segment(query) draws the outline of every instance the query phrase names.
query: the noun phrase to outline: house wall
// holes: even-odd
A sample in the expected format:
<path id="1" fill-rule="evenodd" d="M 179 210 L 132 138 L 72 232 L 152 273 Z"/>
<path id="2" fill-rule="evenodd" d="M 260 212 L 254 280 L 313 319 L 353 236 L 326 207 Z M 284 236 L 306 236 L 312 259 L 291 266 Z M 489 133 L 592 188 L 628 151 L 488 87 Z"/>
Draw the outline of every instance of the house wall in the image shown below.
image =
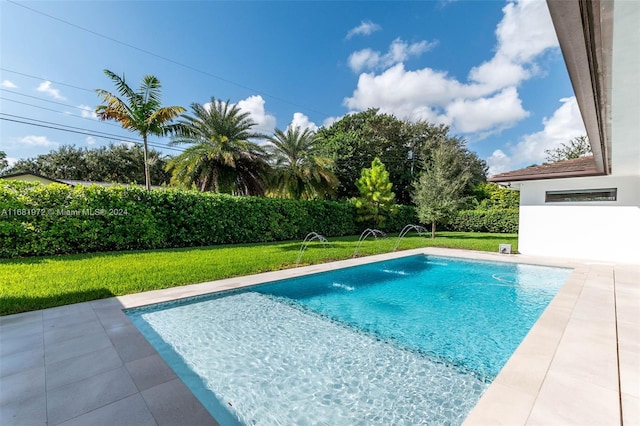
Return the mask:
<path id="1" fill-rule="evenodd" d="M 640 1 L 615 1 L 614 7 L 613 47 L 612 56 L 611 132 L 612 144 L 611 150 L 612 160 L 612 175 L 633 175 L 638 176 L 640 172 L 640 25 Z"/>
<path id="2" fill-rule="evenodd" d="M 611 78 L 611 175 L 598 177 L 560 179 L 520 182 L 521 200 L 518 250 L 524 254 L 566 257 L 628 263 L 640 263 L 640 54 L 640 26 L 640 1 L 615 1 L 614 6 Z M 550 190 L 601 189 L 617 188 L 617 200 L 609 202 L 545 203 L 545 192 Z"/>
<path id="3" fill-rule="evenodd" d="M 519 252 L 524 254 L 625 263 L 640 263 L 640 176 L 617 177 L 613 176 L 561 179 L 524 182 L 520 183 Z M 606 202 L 545 203 L 545 192 L 552 190 L 599 189 L 617 188 L 617 200 Z"/>

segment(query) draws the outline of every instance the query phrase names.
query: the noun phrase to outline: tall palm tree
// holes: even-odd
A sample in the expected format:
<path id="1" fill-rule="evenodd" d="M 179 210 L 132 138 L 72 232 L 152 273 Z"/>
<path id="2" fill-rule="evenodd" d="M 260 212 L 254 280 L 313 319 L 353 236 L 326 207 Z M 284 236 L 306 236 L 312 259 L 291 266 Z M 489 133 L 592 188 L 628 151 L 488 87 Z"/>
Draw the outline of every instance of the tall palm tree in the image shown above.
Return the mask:
<path id="1" fill-rule="evenodd" d="M 223 102 L 212 97 L 210 104 L 202 105 L 194 102 L 191 106 L 193 116 L 184 115 L 180 123 L 181 129 L 171 144 L 184 144 L 189 145 L 183 153 L 173 158 L 167 165 L 167 169 L 173 169 L 172 182 L 189 187 L 194 186 L 202 191 L 211 191 L 229 193 L 240 195 L 263 195 L 266 188 L 265 177 L 270 168 L 267 162 L 265 150 L 249 139 L 265 138 L 261 134 L 251 131 L 256 124 L 250 117 L 250 113 L 241 111 L 239 107 L 227 101 Z"/>
<path id="2" fill-rule="evenodd" d="M 317 140 L 316 133 L 307 128 L 303 130 L 299 127 L 289 126 L 285 132 L 275 128 L 274 135 L 266 139 L 272 144 L 266 148 L 270 154 L 274 170 L 271 181 L 271 191 L 274 195 L 288 198 L 301 199 L 308 199 L 321 198 L 333 192 L 339 181 L 331 170 L 333 163 L 331 159 L 317 155 Z"/>
<path id="3" fill-rule="evenodd" d="M 175 132 L 180 126 L 170 123 L 186 110 L 182 107 L 178 106 L 161 107 L 161 83 L 154 75 L 145 75 L 138 91 L 132 90 L 126 83 L 124 75 L 121 77 L 106 68 L 103 72 L 113 81 L 120 97 L 108 91 L 101 89 L 95 90 L 105 103 L 97 107 L 95 111 L 99 119 L 119 121 L 123 128 L 138 133 L 143 139 L 143 152 L 144 162 L 145 184 L 148 191 L 151 185 L 150 180 L 148 150 L 148 135 L 164 136 Z"/>

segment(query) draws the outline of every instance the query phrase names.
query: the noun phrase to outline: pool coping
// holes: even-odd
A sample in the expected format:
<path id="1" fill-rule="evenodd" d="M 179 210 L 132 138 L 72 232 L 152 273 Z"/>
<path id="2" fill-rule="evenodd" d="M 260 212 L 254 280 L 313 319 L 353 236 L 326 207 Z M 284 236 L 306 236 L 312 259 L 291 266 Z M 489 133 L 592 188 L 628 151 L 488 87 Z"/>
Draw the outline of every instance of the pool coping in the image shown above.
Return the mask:
<path id="1" fill-rule="evenodd" d="M 637 423 L 640 418 L 640 265 L 622 265 L 449 249 L 423 248 L 333 262 L 117 297 L 21 314 L 0 317 L 1 361 L 0 424 L 74 424 L 117 423 L 119 419 L 137 419 L 136 424 L 169 424 L 178 416 L 189 424 L 217 424 L 122 312 L 127 309 L 393 258 L 422 254 L 574 268 L 571 275 L 465 421 L 464 425 L 507 424 L 608 424 Z M 87 391 L 97 387 L 109 389 L 110 395 L 93 395 Z"/>

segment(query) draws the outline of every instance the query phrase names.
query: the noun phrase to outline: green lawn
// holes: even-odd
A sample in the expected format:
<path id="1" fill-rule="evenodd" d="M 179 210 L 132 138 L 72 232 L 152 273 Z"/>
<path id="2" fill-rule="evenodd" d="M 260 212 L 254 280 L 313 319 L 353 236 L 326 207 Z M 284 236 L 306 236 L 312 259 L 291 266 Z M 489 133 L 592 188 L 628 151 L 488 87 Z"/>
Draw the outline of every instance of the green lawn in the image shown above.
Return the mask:
<path id="1" fill-rule="evenodd" d="M 300 240 L 287 242 L 220 246 L 146 251 L 116 252 L 0 260 L 0 315 L 5 315 L 109 297 L 257 273 L 294 267 L 301 245 Z M 411 234 L 402 239 L 399 250 L 433 246 L 496 252 L 500 243 L 512 244 L 513 248 L 517 249 L 517 234 L 504 234 L 440 232 L 435 240 Z M 358 241 L 358 236 L 329 239 L 330 245 L 326 247 L 316 241 L 310 244 L 302 257 L 301 265 L 319 263 L 352 257 Z M 366 238 L 358 252 L 358 256 L 377 254 L 392 251 L 397 239 L 395 235 L 388 238 Z"/>

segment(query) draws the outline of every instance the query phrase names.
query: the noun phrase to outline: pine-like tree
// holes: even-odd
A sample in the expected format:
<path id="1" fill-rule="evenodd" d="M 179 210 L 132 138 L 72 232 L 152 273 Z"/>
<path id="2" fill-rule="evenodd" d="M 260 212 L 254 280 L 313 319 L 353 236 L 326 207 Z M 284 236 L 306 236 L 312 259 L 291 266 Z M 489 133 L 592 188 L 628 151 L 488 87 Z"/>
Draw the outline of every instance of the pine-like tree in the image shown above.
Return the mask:
<path id="1" fill-rule="evenodd" d="M 360 196 L 355 203 L 358 213 L 358 217 L 360 221 L 372 221 L 376 229 L 381 227 L 386 217 L 393 213 L 395 206 L 395 194 L 391 191 L 392 185 L 389 178 L 389 173 L 380 159 L 376 157 L 371 164 L 371 168 L 367 168 L 362 170 L 360 178 L 356 181 L 356 185 L 360 192 Z"/>

